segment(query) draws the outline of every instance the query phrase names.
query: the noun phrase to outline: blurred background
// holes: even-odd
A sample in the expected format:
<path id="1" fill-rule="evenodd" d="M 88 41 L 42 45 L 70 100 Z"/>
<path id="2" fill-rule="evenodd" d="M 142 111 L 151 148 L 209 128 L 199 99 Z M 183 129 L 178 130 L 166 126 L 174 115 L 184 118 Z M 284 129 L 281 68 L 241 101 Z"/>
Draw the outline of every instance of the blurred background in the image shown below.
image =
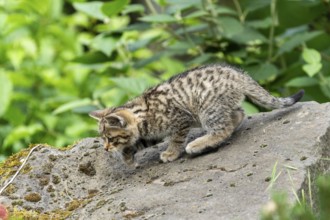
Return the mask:
<path id="1" fill-rule="evenodd" d="M 303 88 L 306 92 L 304 101 L 313 100 L 321 103 L 330 101 L 330 0 L 201 0 L 124 0 L 102 1 L 67 0 L 0 0 L 0 161 L 33 143 L 46 143 L 58 147 L 69 145 L 82 138 L 97 135 L 97 123 L 88 116 L 88 112 L 102 107 L 119 105 L 140 94 L 147 88 L 189 68 L 208 63 L 227 62 L 248 71 L 250 75 L 275 96 L 287 96 Z M 257 107 L 244 101 L 244 108 L 250 114 L 260 111 Z"/>

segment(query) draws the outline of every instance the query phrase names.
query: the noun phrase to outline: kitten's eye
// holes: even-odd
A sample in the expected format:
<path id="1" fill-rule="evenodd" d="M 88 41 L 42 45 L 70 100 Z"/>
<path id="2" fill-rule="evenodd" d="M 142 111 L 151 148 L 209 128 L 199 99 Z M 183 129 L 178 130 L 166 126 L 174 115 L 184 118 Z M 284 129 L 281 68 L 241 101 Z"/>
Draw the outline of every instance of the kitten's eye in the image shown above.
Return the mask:
<path id="1" fill-rule="evenodd" d="M 111 137 L 106 137 L 108 143 L 109 143 L 113 142 L 113 138 Z"/>
<path id="2" fill-rule="evenodd" d="M 106 137 L 108 136 L 104 136 L 102 137 L 103 141 L 103 142 L 108 143 L 112 141 L 112 138 Z"/>

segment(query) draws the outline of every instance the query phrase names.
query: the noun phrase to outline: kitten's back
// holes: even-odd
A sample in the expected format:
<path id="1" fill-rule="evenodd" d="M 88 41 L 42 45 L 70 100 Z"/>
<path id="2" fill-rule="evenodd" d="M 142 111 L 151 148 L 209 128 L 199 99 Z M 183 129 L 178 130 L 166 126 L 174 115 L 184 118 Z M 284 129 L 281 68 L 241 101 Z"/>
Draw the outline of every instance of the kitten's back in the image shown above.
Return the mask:
<path id="1" fill-rule="evenodd" d="M 232 96 L 227 101 L 239 102 L 245 95 L 253 102 L 258 105 L 269 109 L 273 109 L 287 107 L 292 105 L 301 99 L 304 94 L 303 90 L 289 97 L 283 98 L 274 97 L 267 91 L 263 88 L 245 72 L 235 67 L 224 64 L 215 64 L 195 68 L 172 77 L 166 82 L 171 85 L 175 94 L 180 98 L 187 103 L 191 103 L 192 101 L 190 96 L 197 96 L 195 98 L 204 100 L 204 102 L 198 104 L 206 104 L 205 99 L 212 99 L 210 98 L 215 95 L 222 96 L 220 95 Z"/>

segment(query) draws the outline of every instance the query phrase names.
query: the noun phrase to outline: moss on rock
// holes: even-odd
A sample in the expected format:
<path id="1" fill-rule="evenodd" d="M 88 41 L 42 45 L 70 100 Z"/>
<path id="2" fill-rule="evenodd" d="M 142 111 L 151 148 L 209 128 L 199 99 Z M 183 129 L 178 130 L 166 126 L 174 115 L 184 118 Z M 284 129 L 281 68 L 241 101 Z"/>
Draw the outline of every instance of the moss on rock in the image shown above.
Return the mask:
<path id="1" fill-rule="evenodd" d="M 10 219 L 21 220 L 27 219 L 32 220 L 41 220 L 56 219 L 60 220 L 65 219 L 71 215 L 71 212 L 66 210 L 62 210 L 58 209 L 51 212 L 40 213 L 35 211 L 22 209 L 14 208 L 10 211 Z"/>
<path id="2" fill-rule="evenodd" d="M 24 196 L 24 198 L 26 201 L 33 202 L 37 202 L 41 200 L 41 195 L 38 193 L 32 192 L 34 193 L 30 193 Z"/>

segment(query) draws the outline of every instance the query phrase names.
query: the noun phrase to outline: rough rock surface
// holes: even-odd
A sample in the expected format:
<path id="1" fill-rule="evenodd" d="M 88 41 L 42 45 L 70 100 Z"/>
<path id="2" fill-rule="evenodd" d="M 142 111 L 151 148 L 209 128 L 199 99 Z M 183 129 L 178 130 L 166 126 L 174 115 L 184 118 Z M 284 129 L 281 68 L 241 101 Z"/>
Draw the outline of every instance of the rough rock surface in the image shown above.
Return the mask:
<path id="1" fill-rule="evenodd" d="M 303 188 L 308 193 L 307 172 L 310 171 L 312 184 L 318 174 L 329 173 L 330 161 L 322 159 L 330 157 L 330 104 L 318 104 L 314 102 L 297 103 L 290 108 L 257 114 L 245 119 L 242 125 L 228 141 L 220 146 L 218 150 L 195 157 L 184 156 L 176 161 L 164 164 L 158 161 L 161 144 L 138 153 L 138 160 L 142 166 L 138 169 L 128 167 L 113 158 L 99 146 L 99 140 L 95 138 L 88 138 L 79 142 L 66 152 L 45 146 L 33 152 L 27 163 L 29 169 L 19 175 L 10 187 L 0 196 L 0 204 L 5 204 L 9 208 L 33 210 L 55 216 L 56 210 L 65 210 L 69 219 L 207 219 L 258 219 L 261 207 L 267 203 L 273 190 L 287 191 L 290 199 L 294 200 L 293 191 L 300 193 Z M 273 169 L 279 176 L 270 188 Z M 5 180 L 0 177 L 0 187 L 4 185 Z M 8 169 L 17 169 L 17 166 Z"/>

